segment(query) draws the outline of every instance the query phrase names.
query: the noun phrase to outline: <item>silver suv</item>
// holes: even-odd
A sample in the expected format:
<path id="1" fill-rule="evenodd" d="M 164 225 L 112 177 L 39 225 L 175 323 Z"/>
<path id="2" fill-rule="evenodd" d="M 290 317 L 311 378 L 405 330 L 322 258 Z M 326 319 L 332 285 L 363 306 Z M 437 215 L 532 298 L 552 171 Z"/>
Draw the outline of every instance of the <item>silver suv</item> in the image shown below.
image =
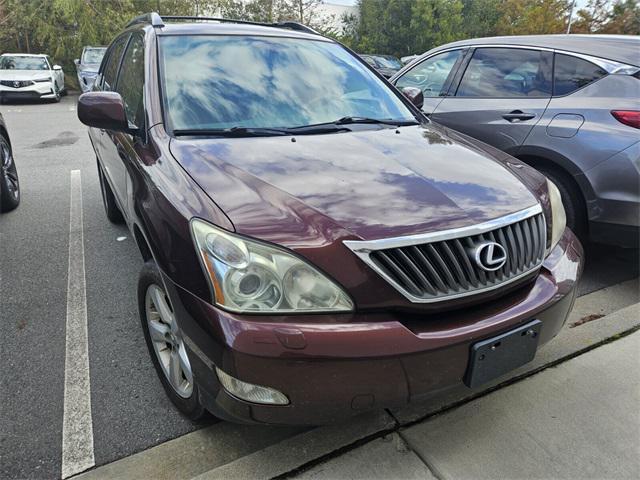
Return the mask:
<path id="1" fill-rule="evenodd" d="M 541 35 L 529 36 L 482 38 L 450 43 L 429 51 L 416 59 L 390 79 L 398 88 L 419 87 L 424 95 L 423 111 L 434 121 L 479 139 L 535 167 L 556 183 L 562 194 L 569 226 L 581 236 L 598 242 L 637 247 L 640 213 L 640 37 L 604 35 Z"/>

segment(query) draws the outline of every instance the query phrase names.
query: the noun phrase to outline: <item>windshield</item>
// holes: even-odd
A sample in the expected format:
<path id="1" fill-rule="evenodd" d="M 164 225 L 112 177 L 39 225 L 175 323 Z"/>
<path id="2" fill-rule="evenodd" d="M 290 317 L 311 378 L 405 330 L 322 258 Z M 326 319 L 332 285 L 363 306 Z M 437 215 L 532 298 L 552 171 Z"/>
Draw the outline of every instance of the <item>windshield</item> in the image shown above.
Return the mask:
<path id="1" fill-rule="evenodd" d="M 396 69 L 400 69 L 402 66 L 401 62 L 397 59 L 393 57 L 389 57 L 375 56 L 375 60 L 379 65 L 379 66 L 383 68 Z"/>
<path id="2" fill-rule="evenodd" d="M 49 70 L 48 62 L 42 57 L 9 56 L 5 55 L 0 57 L 0 70 Z"/>
<path id="3" fill-rule="evenodd" d="M 82 64 L 97 64 L 101 63 L 103 57 L 107 49 L 103 47 L 104 48 L 88 48 L 84 50 L 83 55 L 81 61 Z"/>
<path id="4" fill-rule="evenodd" d="M 289 128 L 331 122 L 347 116 L 406 121 L 416 121 L 411 112 L 389 88 L 341 46 L 330 42 L 297 39 L 243 36 L 165 36 L 160 42 L 165 110 L 170 127 L 174 130 L 221 129 L 236 127 L 265 128 Z"/>

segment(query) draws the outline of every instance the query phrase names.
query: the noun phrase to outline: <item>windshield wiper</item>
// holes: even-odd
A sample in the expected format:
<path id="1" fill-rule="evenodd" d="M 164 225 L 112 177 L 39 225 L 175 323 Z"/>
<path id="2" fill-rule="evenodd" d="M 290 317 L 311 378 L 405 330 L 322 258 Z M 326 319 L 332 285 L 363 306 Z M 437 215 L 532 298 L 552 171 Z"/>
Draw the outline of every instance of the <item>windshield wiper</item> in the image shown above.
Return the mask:
<path id="1" fill-rule="evenodd" d="M 295 127 L 291 127 L 284 129 L 289 133 L 298 135 L 311 134 L 336 133 L 335 132 L 351 131 L 348 128 L 339 126 L 333 122 L 329 122 L 327 123 L 315 124 L 299 126 Z"/>
<path id="2" fill-rule="evenodd" d="M 276 136 L 281 136 L 291 134 L 285 129 L 267 128 L 240 127 L 236 126 L 231 128 L 221 129 L 178 129 L 173 131 L 174 136 L 211 136 L 234 137 L 253 137 Z"/>
<path id="3" fill-rule="evenodd" d="M 366 117 L 352 116 L 345 116 L 333 122 L 336 125 L 359 124 L 381 124 L 386 125 L 401 126 L 416 125 L 419 123 L 414 120 L 383 119 L 379 119 Z"/>
<path id="4" fill-rule="evenodd" d="M 345 126 L 352 124 L 376 124 L 396 126 L 418 125 L 418 121 L 412 120 L 374 119 L 376 118 L 360 117 L 346 116 L 334 121 L 307 125 L 296 127 L 290 127 L 283 130 L 296 134 L 313 133 L 329 133 L 343 131 L 351 131 Z"/>
<path id="5" fill-rule="evenodd" d="M 234 137 L 258 137 L 292 135 L 319 134 L 351 131 L 345 126 L 351 124 L 378 124 L 396 126 L 418 125 L 418 121 L 410 120 L 376 119 L 375 118 L 346 116 L 335 121 L 330 122 L 292 127 L 273 128 L 251 127 L 245 127 L 235 126 L 230 128 L 220 129 L 178 129 L 173 131 L 175 136 L 211 136 Z"/>

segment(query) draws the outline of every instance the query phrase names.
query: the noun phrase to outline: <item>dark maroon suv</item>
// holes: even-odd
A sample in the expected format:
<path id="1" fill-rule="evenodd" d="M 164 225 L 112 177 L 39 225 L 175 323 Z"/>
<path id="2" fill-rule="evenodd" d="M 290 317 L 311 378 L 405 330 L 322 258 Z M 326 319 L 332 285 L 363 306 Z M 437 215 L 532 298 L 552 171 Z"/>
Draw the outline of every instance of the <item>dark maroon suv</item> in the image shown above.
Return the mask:
<path id="1" fill-rule="evenodd" d="M 279 424 L 316 424 L 332 422 L 367 409 L 398 406 L 464 383 L 468 388 L 483 384 L 533 359 L 538 347 L 559 333 L 572 306 L 582 263 L 582 247 L 567 227 L 558 190 L 544 176 L 503 152 L 428 121 L 414 104 L 347 48 L 298 24 L 260 25 L 226 21 L 191 21 L 152 14 L 136 19 L 110 45 L 92 92 L 80 96 L 77 115 L 88 127 L 95 151 L 107 215 L 111 221 L 126 221 L 144 258 L 138 289 L 141 321 L 151 356 L 168 395 L 182 412 L 195 419 L 207 411 L 233 421 Z"/>

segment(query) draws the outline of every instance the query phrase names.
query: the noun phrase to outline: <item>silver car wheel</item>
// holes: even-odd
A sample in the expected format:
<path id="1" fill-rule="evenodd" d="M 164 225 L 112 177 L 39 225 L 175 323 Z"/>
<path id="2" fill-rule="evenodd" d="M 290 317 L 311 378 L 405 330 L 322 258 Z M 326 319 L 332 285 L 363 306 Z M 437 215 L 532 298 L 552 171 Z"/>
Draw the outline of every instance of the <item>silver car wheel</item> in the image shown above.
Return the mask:
<path id="1" fill-rule="evenodd" d="M 145 298 L 146 316 L 149 333 L 156 356 L 168 381 L 176 393 L 183 398 L 189 398 L 193 391 L 193 376 L 189 360 L 175 316 L 169 304 L 168 299 L 163 289 L 156 284 L 151 284 L 147 289 Z"/>

